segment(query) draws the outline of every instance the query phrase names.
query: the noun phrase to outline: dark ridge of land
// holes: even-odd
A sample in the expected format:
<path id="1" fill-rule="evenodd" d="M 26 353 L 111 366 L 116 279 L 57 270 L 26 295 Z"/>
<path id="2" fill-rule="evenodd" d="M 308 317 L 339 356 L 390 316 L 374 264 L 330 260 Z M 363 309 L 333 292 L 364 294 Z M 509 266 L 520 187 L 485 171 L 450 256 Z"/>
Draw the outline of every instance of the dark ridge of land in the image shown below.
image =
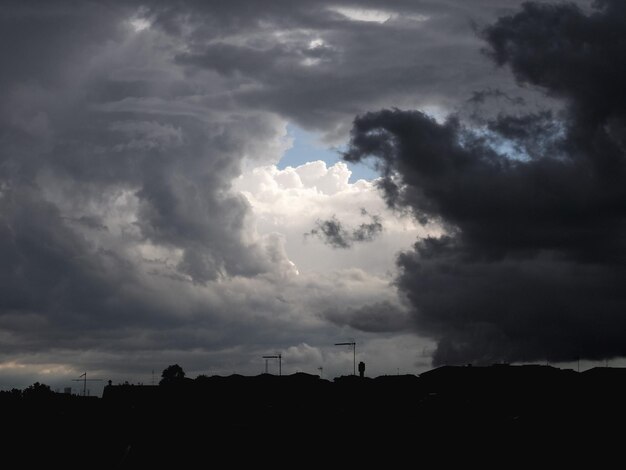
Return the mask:
<path id="1" fill-rule="evenodd" d="M 488 367 L 442 367 L 420 375 L 381 376 L 376 378 L 340 377 L 331 382 L 309 374 L 212 377 L 174 380 L 161 386 L 108 385 L 101 399 L 50 393 L 28 397 L 9 392 L 0 392 L 0 411 L 2 415 L 2 448 L 5 459 L 16 458 L 28 467 L 39 464 L 69 468 L 143 468 L 156 467 L 191 468 L 200 462 L 201 466 L 238 467 L 251 464 L 293 467 L 384 464 L 386 469 L 434 460 L 441 465 L 482 463 L 507 468 L 519 464 L 580 463 L 586 455 L 594 459 L 594 467 L 601 466 L 602 459 L 623 445 L 626 410 L 626 369 L 598 368 L 581 373 L 544 366 L 518 366 L 496 365 Z"/>

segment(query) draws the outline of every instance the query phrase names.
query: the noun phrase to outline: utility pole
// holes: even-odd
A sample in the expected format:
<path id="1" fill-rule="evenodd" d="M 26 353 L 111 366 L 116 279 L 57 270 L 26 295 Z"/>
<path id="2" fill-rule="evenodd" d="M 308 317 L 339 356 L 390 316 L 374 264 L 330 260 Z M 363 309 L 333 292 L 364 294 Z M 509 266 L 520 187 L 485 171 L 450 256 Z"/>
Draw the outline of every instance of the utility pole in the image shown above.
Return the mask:
<path id="1" fill-rule="evenodd" d="M 354 341 L 349 341 L 351 342 L 347 342 L 335 343 L 335 345 L 347 345 L 352 346 L 353 350 L 353 375 L 356 375 L 356 361 L 355 359 L 356 355 L 355 350 L 356 352 L 356 342 Z"/>

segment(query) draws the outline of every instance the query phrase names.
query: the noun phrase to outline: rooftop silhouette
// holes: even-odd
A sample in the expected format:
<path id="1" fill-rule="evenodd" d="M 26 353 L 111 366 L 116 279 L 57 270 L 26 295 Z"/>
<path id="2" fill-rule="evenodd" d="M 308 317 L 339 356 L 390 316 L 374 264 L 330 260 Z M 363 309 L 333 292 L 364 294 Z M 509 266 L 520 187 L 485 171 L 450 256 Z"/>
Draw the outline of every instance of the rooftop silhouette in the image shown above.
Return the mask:
<path id="1" fill-rule="evenodd" d="M 96 456 L 103 468 L 141 468 L 158 465 L 185 466 L 216 452 L 230 451 L 234 463 L 245 463 L 277 451 L 309 456 L 321 447 L 340 461 L 365 464 L 372 458 L 399 459 L 415 458 L 417 442 L 422 450 L 449 449 L 475 456 L 489 448 L 488 457 L 524 447 L 524 456 L 553 450 L 554 442 L 585 442 L 585 446 L 606 445 L 614 435 L 611 430 L 622 425 L 626 416 L 626 369 L 598 368 L 581 373 L 547 366 L 492 365 L 488 367 L 444 366 L 419 375 L 389 375 L 372 378 L 350 375 L 328 380 L 306 373 L 283 375 L 185 377 L 182 368 L 168 368 L 160 385 L 106 385 L 102 399 L 53 393 L 46 385 L 36 384 L 24 391 L 0 392 L 4 430 L 12 430 L 6 441 L 10 454 L 26 453 L 35 446 L 42 451 L 31 457 L 47 464 L 62 463 L 77 456 L 88 458 Z M 443 454 L 452 459 L 461 454 Z"/>

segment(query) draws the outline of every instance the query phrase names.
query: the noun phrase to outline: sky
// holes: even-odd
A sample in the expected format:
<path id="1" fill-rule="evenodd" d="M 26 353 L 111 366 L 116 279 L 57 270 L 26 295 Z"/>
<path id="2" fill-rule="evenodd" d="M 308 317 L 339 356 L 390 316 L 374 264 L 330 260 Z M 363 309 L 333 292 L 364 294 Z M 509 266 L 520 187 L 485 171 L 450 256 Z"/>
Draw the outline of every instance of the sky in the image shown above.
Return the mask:
<path id="1" fill-rule="evenodd" d="M 356 362 L 365 361 L 367 376 L 421 372 L 443 364 L 544 363 L 566 366 L 623 365 L 626 354 L 626 184 L 626 8 L 620 0 L 526 3 L 515 0 L 324 0 L 138 1 L 4 1 L 0 7 L 0 261 L 0 389 L 23 388 L 38 380 L 61 390 L 86 371 L 96 395 L 106 381 L 151 384 L 169 364 L 179 363 L 189 375 L 259 374 L 265 370 L 263 355 L 281 353 L 283 373 L 305 372 L 329 378 L 352 373 L 353 350 L 334 343 L 356 341 Z"/>

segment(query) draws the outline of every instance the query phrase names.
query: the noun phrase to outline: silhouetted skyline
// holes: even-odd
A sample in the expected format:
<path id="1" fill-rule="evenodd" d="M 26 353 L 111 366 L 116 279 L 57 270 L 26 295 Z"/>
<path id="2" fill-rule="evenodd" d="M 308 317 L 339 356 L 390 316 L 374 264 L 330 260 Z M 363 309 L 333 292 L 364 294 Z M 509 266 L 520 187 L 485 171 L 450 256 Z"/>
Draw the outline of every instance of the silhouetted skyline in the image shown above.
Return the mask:
<path id="1" fill-rule="evenodd" d="M 266 450 L 278 446 L 282 459 L 305 455 L 308 464 L 327 465 L 326 451 L 333 461 L 363 464 L 377 460 L 398 465 L 412 458 L 425 462 L 425 451 L 437 453 L 435 460 L 440 463 L 503 462 L 527 463 L 556 459 L 563 464 L 590 457 L 597 463 L 617 457 L 621 449 L 619 427 L 626 415 L 623 398 L 626 387 L 626 368 L 595 368 L 583 373 L 541 365 L 444 366 L 416 376 L 394 375 L 366 378 L 350 375 L 330 381 L 308 374 L 242 376 L 238 375 L 188 378 L 180 365 L 174 363 L 163 370 L 159 386 L 107 385 L 103 399 L 52 393 L 45 385 L 35 384 L 22 392 L 0 392 L 0 406 L 3 410 L 5 460 L 28 457 L 30 465 L 60 465 L 73 459 L 97 468 L 151 468 L 155 466 L 187 466 L 207 459 L 208 453 L 242 463 L 257 463 L 267 460 Z M 318 445 L 323 445 L 325 453 L 314 453 Z M 575 451 L 569 448 L 574 441 L 581 446 Z M 81 422 L 81 433 L 71 432 Z M 41 432 L 42 427 L 56 432 Z"/>

